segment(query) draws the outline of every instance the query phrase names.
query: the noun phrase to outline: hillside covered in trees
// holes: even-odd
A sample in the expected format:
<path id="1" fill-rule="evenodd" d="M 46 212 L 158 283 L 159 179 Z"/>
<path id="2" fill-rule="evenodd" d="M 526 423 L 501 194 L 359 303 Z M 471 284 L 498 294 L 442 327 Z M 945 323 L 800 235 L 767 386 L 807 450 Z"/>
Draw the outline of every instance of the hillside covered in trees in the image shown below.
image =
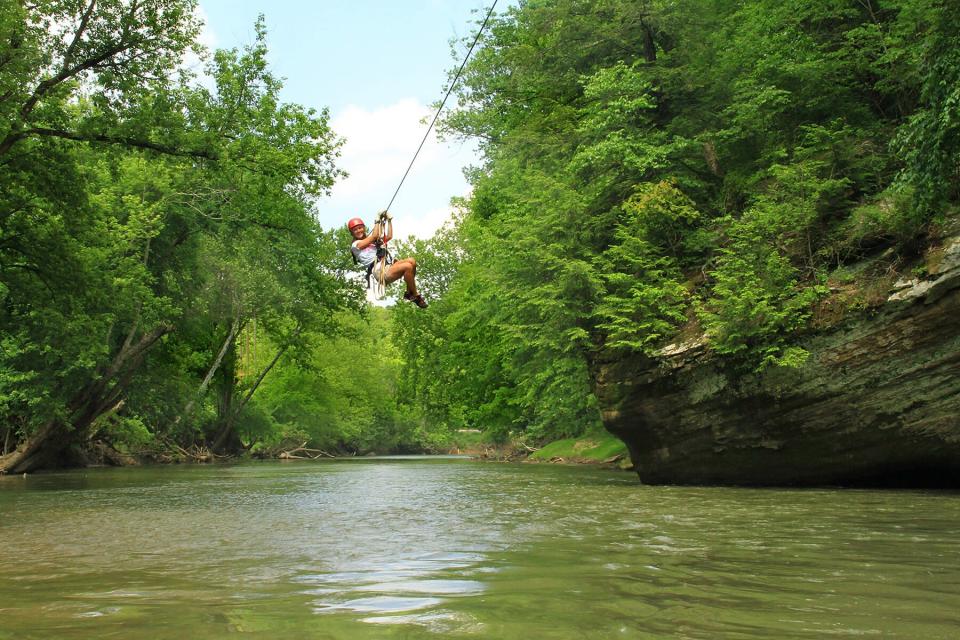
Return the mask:
<path id="1" fill-rule="evenodd" d="M 710 352 L 732 370 L 746 374 L 801 366 L 809 355 L 801 339 L 884 302 L 886 288 L 902 276 L 924 275 L 918 256 L 956 222 L 960 134 L 960 16 L 956 4 L 926 0 L 837 2 L 831 0 L 712 2 L 570 1 L 525 2 L 496 21 L 467 70 L 458 108 L 445 119 L 447 134 L 479 139 L 486 162 L 472 172 L 474 192 L 455 228 L 421 249 L 424 264 L 443 263 L 450 272 L 428 323 L 405 313 L 397 318 L 400 349 L 418 374 L 401 382 L 435 421 L 474 424 L 503 435 L 520 430 L 537 439 L 577 434 L 598 421 L 592 363 L 601 352 L 605 360 L 657 355 L 666 345 L 704 336 Z M 852 268 L 862 260 L 873 261 L 866 270 Z"/>
<path id="2" fill-rule="evenodd" d="M 281 102 L 280 83 L 267 69 L 265 29 L 246 50 L 216 51 L 208 64 L 214 87 L 197 82 L 181 65 L 199 33 L 191 0 L 20 3 L 3 0 L 0 33 L 0 471 L 18 471 L 89 460 L 90 451 L 169 458 L 274 450 L 303 443 L 338 451 L 431 450 L 458 428 L 481 428 L 490 439 L 542 441 L 599 428 L 595 358 L 655 357 L 668 344 L 704 335 L 711 354 L 745 376 L 802 365 L 809 356 L 802 339 L 882 303 L 884 287 L 903 275 L 923 275 L 919 256 L 956 224 L 960 169 L 960 8 L 945 0 L 741 0 L 528 0 L 493 19 L 457 87 L 459 102 L 442 120 L 445 135 L 479 140 L 484 162 L 468 171 L 474 189 L 454 220 L 429 240 L 409 240 L 396 253 L 416 256 L 429 308 L 365 309 L 361 284 L 351 269 L 346 230 L 321 230 L 311 211 L 339 176 L 336 138 L 327 113 Z M 369 358 L 366 369 L 347 364 Z"/>

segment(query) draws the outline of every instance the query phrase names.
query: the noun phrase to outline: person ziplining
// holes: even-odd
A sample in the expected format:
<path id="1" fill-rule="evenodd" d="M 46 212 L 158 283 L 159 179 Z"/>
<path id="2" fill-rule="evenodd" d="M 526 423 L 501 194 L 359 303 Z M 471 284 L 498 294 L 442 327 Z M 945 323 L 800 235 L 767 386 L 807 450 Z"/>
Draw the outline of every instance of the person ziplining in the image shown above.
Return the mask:
<path id="1" fill-rule="evenodd" d="M 367 287 L 371 286 L 370 278 L 374 277 L 375 293 L 380 298 L 384 297 L 386 285 L 403 278 L 406 285 L 404 299 L 412 302 L 422 309 L 429 305 L 417 289 L 415 278 L 417 264 L 414 258 L 393 260 L 385 244 L 392 238 L 392 217 L 389 210 L 416 160 L 476 46 L 496 7 L 497 0 L 494 0 L 470 47 L 405 172 L 388 205 L 378 216 L 371 231 L 368 235 L 362 218 L 351 218 L 347 223 L 348 230 L 354 239 L 351 245 L 351 251 L 355 262 L 366 269 Z"/>
<path id="2" fill-rule="evenodd" d="M 366 269 L 367 286 L 370 287 L 372 277 L 378 297 L 383 295 L 386 285 L 403 278 L 406 288 L 403 298 L 414 303 L 421 308 L 425 308 L 429 305 L 417 289 L 415 278 L 417 264 L 415 258 L 393 260 L 386 245 L 392 238 L 392 216 L 385 211 L 379 214 L 369 235 L 362 219 L 354 218 L 348 221 L 347 227 L 354 240 L 351 245 L 351 251 L 356 262 Z"/>

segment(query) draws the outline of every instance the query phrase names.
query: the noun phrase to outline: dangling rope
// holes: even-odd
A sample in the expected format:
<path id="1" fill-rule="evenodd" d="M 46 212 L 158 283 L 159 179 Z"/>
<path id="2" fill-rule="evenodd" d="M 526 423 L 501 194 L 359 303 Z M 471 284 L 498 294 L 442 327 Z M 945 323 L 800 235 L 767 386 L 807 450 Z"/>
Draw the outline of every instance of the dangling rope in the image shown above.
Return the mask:
<path id="1" fill-rule="evenodd" d="M 386 297 L 386 290 L 387 284 L 385 280 L 387 269 L 391 263 L 390 254 L 386 247 L 386 242 L 383 245 L 378 247 L 378 253 L 374 268 L 374 281 L 372 287 L 374 295 L 377 299 L 381 300 Z"/>
<path id="2" fill-rule="evenodd" d="M 427 139 L 454 88 L 463 70 L 491 17 L 498 0 L 494 0 L 478 32 L 465 57 L 430 124 L 419 146 L 407 168 L 385 211 L 389 211 L 397 195 Z"/>
<path id="3" fill-rule="evenodd" d="M 368 267 L 367 278 L 368 288 L 372 288 L 375 297 L 381 300 L 385 298 L 387 285 L 386 274 L 387 269 L 394 261 L 387 246 L 387 241 L 382 238 L 386 232 L 386 226 L 392 222 L 389 216 L 385 211 L 380 213 L 374 225 L 374 230 L 379 226 L 381 236 L 375 241 L 376 253 L 375 261 Z M 369 279 L 372 274 L 373 280 L 372 286 Z"/>

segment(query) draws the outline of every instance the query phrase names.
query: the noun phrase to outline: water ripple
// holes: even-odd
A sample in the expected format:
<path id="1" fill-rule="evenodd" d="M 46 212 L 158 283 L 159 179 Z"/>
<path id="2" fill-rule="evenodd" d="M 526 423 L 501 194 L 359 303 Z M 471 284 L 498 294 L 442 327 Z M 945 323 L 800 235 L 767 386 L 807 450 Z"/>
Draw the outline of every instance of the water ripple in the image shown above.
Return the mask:
<path id="1" fill-rule="evenodd" d="M 348 638 L 480 636 L 510 639 L 616 637 L 755 640 L 864 636 L 952 640 L 960 622 L 960 494 L 950 493 L 642 487 L 630 475 L 567 467 L 481 464 L 463 461 L 374 460 L 342 462 L 106 470 L 41 475 L 0 483 L 0 638 L 190 637 L 203 640 L 247 634 L 267 638 Z"/>

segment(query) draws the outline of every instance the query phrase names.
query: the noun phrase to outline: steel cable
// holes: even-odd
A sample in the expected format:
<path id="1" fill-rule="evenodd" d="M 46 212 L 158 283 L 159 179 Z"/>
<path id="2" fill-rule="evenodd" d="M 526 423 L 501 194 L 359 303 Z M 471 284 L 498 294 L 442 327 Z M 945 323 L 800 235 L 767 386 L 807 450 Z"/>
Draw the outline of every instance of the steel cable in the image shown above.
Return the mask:
<path id="1" fill-rule="evenodd" d="M 456 84 L 462 72 L 491 17 L 498 0 L 494 0 L 478 32 L 443 99 L 440 106 L 434 116 L 418 148 L 408 166 L 398 186 L 384 211 L 388 211 L 393 203 L 412 167 L 426 141 Z"/>

